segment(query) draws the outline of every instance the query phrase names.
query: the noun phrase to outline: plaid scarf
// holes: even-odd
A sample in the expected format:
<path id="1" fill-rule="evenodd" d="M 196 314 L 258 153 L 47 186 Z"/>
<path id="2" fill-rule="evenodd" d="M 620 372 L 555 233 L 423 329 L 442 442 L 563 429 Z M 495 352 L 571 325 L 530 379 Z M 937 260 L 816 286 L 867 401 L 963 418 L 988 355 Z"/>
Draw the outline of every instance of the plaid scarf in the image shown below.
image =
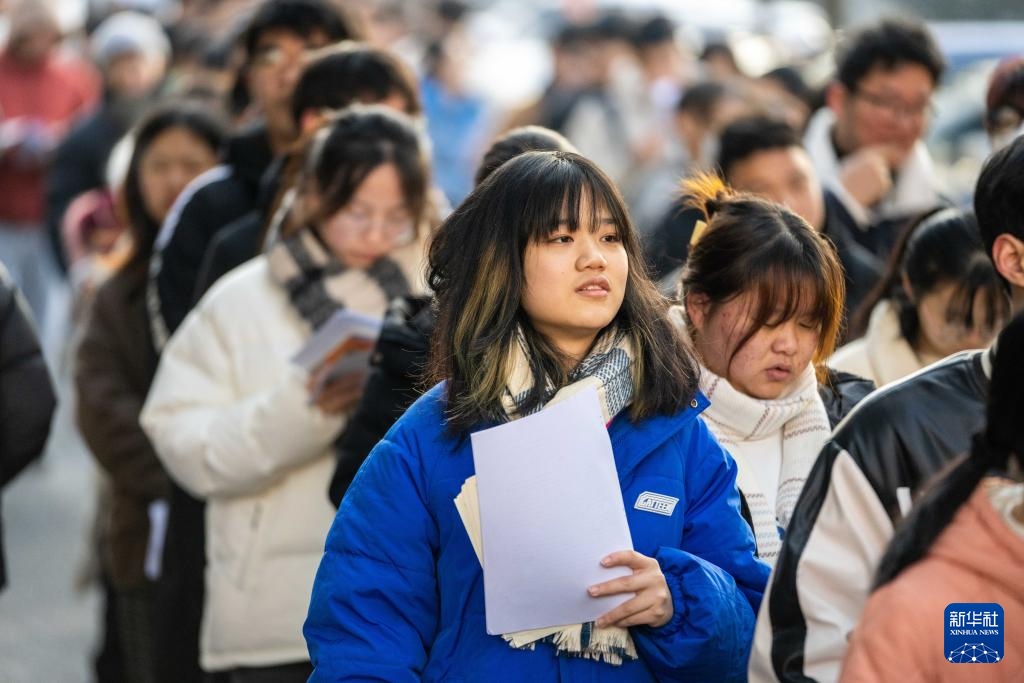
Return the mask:
<path id="1" fill-rule="evenodd" d="M 520 418 L 540 411 L 545 407 L 562 401 L 588 388 L 596 388 L 599 397 L 606 426 L 631 402 L 633 394 L 633 357 L 632 346 L 622 332 L 615 330 L 605 335 L 588 355 L 569 375 L 570 383 L 557 390 L 547 378 L 543 400 L 532 410 L 524 412 L 524 405 L 533 390 L 533 378 L 523 333 L 519 333 L 513 351 L 511 370 L 502 402 L 502 407 L 508 420 Z"/>

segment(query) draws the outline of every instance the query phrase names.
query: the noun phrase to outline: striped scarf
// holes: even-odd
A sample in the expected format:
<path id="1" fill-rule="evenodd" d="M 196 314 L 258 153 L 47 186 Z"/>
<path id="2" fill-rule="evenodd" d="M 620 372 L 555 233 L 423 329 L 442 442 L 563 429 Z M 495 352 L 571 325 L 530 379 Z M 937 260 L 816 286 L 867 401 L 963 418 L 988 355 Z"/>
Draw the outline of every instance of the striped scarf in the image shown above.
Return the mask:
<path id="1" fill-rule="evenodd" d="M 720 443 L 737 461 L 737 483 L 750 509 L 759 557 L 773 566 L 781 549 L 781 539 L 810 470 L 831 432 L 829 420 L 820 396 L 813 366 L 808 365 L 799 378 L 797 386 L 788 396 L 773 400 L 756 399 L 737 390 L 725 379 L 701 367 L 700 389 L 712 404 L 701 416 Z M 775 509 L 771 510 L 763 488 L 747 460 L 745 444 L 776 435 L 782 431 L 782 457 Z"/>
<path id="2" fill-rule="evenodd" d="M 555 404 L 589 388 L 597 389 L 606 426 L 631 402 L 633 394 L 633 353 L 631 344 L 624 334 L 618 331 L 612 331 L 604 336 L 590 353 L 569 375 L 570 383 L 557 391 L 548 378 L 542 402 L 532 410 L 524 412 L 524 403 L 533 390 L 533 378 L 523 333 L 518 334 L 518 342 L 513 349 L 513 358 L 502 406 L 508 420 L 512 420 L 538 412 L 546 406 Z"/>
<path id="3" fill-rule="evenodd" d="M 384 313 L 387 302 L 410 293 L 410 284 L 398 263 L 390 257 L 379 258 L 368 270 L 349 269 L 328 250 L 311 227 L 307 227 L 275 243 L 268 249 L 267 256 L 271 277 L 286 290 L 292 304 L 314 330 L 325 322 L 338 310 L 346 307 L 345 296 L 356 296 L 364 298 L 368 294 L 358 290 L 368 284 L 379 290 L 373 298 L 379 301 L 380 314 Z"/>

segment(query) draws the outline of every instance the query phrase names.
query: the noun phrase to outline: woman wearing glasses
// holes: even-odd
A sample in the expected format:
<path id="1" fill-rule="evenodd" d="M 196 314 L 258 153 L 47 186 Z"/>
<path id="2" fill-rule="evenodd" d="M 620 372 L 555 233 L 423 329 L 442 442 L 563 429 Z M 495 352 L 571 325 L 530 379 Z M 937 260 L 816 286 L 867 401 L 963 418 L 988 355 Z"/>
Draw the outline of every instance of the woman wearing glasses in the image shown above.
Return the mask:
<path id="1" fill-rule="evenodd" d="M 362 391 L 363 372 L 340 377 L 312 398 L 309 379 L 291 360 L 315 330 L 340 308 L 381 317 L 391 298 L 421 291 L 425 199 L 429 178 L 428 162 L 414 123 L 406 116 L 378 107 L 345 110 L 313 138 L 298 192 L 299 223 L 263 255 L 223 277 L 197 305 L 167 346 L 141 420 L 169 473 L 194 496 L 207 499 L 207 590 L 200 660 L 207 671 L 227 671 L 240 681 L 254 668 L 278 681 L 305 681 L 311 672 L 301 630 L 315 573 L 334 511 L 325 493 L 334 465 L 332 446 Z"/>
<path id="2" fill-rule="evenodd" d="M 936 361 L 962 350 L 987 347 L 1007 319 L 1009 305 L 998 276 L 985 252 L 974 216 L 956 209 L 946 209 L 930 215 L 907 229 L 894 251 L 885 277 L 852 318 L 849 337 L 856 340 L 838 350 L 828 363 L 830 367 L 871 379 L 879 387 L 902 378 Z"/>

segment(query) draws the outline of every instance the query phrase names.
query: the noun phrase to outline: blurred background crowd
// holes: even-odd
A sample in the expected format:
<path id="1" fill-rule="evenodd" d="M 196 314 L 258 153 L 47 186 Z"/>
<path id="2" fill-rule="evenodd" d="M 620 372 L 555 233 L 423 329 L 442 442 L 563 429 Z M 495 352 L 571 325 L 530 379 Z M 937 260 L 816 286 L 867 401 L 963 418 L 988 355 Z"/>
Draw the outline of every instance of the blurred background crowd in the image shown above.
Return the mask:
<path id="1" fill-rule="evenodd" d="M 0 0 L 0 258 L 31 310 L 59 401 L 45 456 L 3 493 L 8 586 L 0 597 L 0 679 L 129 681 L 124 668 L 157 657 L 131 636 L 160 626 L 133 627 L 153 598 L 146 595 L 149 527 L 167 513 L 151 507 L 122 514 L 125 499 L 175 499 L 167 474 L 106 458 L 101 451 L 126 435 L 103 429 L 109 416 L 89 413 L 89 398 L 112 390 L 102 383 L 105 354 L 127 354 L 143 397 L 164 344 L 208 286 L 289 231 L 288 216 L 310 141 L 330 112 L 355 102 L 389 105 L 412 116 L 428 138 L 432 182 L 422 220 L 434 226 L 471 192 L 482 158 L 498 136 L 531 124 L 555 130 L 618 183 L 637 226 L 652 276 L 673 297 L 700 216 L 680 197 L 679 180 L 701 170 L 716 170 L 730 186 L 785 204 L 833 241 L 846 276 L 844 347 L 829 364 L 884 386 L 958 350 L 987 347 L 1009 313 L 993 293 L 1001 288 L 979 239 L 960 221 L 921 221 L 941 208 L 969 206 L 983 160 L 1022 131 L 1024 115 L 1024 13 L 1010 1 L 678 0 L 330 0 L 321 19 L 254 25 L 262 6 L 254 0 Z M 119 299 L 96 299 L 98 288 L 117 272 L 124 283 Z M 964 288 L 978 293 L 980 314 L 956 298 Z M 181 628 L 199 628 L 184 601 Z M 110 484 L 127 476 L 138 490 Z M 123 408 L 137 419 L 141 404 Z"/>

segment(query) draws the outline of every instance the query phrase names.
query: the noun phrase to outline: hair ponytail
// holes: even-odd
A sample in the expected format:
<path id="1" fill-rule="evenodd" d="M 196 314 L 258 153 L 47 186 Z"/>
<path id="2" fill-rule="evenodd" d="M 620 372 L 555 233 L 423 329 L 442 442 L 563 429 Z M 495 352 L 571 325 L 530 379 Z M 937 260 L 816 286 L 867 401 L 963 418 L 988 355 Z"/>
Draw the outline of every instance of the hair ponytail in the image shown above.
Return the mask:
<path id="1" fill-rule="evenodd" d="M 682 181 L 682 191 L 686 199 L 686 205 L 700 211 L 704 216 L 706 222 L 710 224 L 713 218 L 720 210 L 726 202 L 738 196 L 734 191 L 727 187 L 721 177 L 713 173 L 701 173 Z"/>

